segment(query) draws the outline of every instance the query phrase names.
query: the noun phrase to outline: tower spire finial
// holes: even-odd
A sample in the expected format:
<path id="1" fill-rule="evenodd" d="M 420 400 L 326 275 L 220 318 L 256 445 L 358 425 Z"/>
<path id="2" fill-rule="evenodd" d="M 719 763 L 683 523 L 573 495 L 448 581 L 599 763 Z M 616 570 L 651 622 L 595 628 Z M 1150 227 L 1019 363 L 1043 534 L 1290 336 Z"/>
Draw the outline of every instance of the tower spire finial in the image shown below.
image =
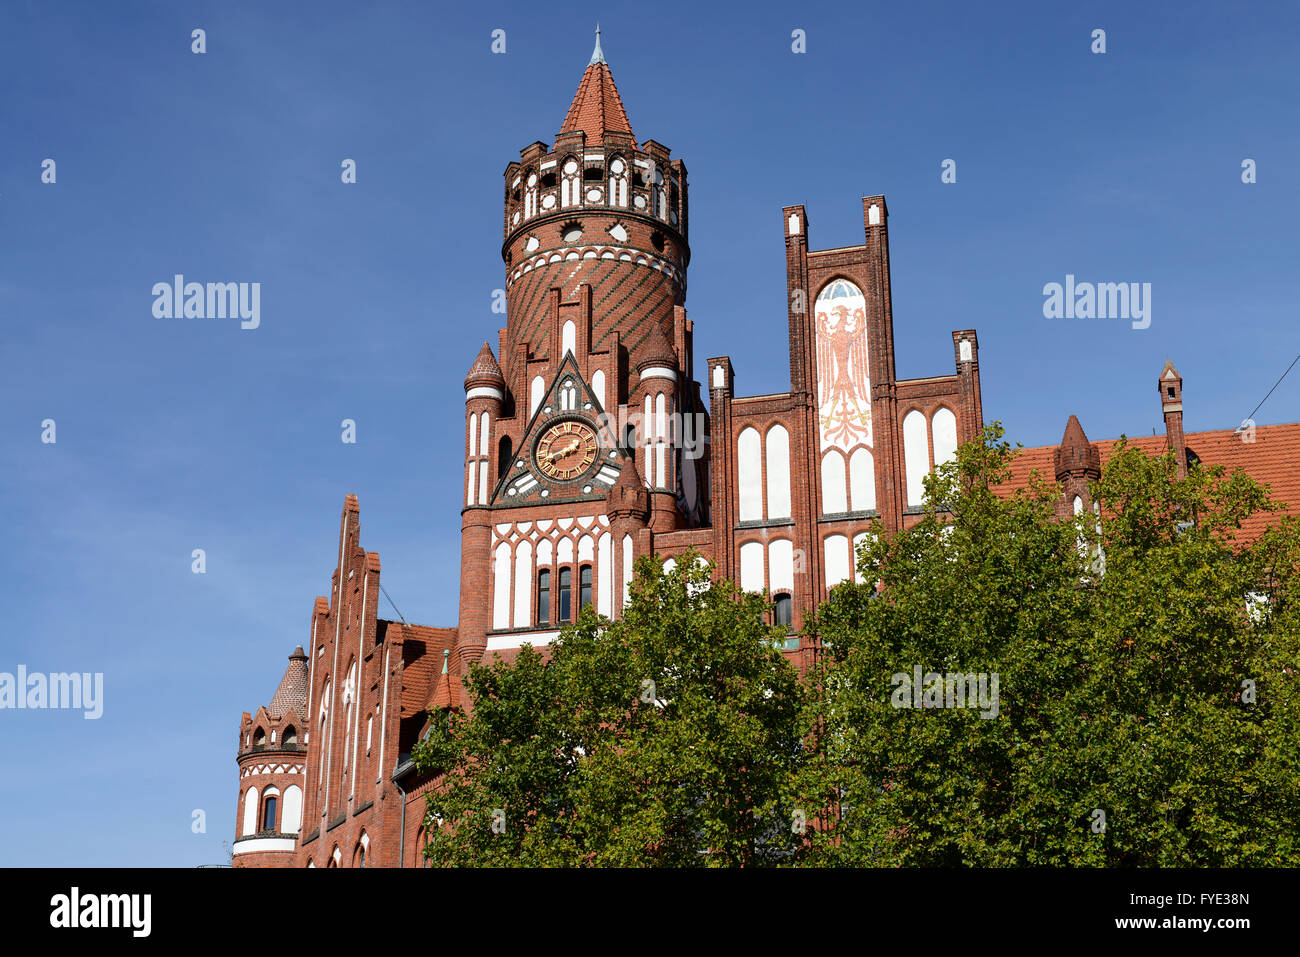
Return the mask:
<path id="1" fill-rule="evenodd" d="M 600 32 L 599 24 L 597 24 L 595 34 L 595 47 L 591 58 L 588 64 L 606 63 L 600 41 Z"/>

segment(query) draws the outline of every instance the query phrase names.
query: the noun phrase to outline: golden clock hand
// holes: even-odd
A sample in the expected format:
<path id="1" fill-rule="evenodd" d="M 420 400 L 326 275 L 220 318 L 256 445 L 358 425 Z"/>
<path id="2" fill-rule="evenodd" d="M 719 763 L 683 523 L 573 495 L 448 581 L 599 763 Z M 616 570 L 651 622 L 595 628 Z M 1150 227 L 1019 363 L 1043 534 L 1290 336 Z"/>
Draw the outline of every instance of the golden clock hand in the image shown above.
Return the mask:
<path id="1" fill-rule="evenodd" d="M 579 443 L 575 442 L 564 448 L 553 452 L 547 453 L 546 458 L 548 462 L 564 457 L 576 449 Z"/>

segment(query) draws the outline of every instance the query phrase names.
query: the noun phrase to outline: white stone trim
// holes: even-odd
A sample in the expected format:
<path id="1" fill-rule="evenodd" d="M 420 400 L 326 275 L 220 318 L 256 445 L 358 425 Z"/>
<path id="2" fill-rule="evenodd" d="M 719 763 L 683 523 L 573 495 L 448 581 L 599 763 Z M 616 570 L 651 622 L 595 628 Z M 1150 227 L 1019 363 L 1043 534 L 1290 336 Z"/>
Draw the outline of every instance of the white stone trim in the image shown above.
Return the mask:
<path id="1" fill-rule="evenodd" d="M 488 636 L 486 651 L 513 649 L 521 647 L 525 643 L 537 646 L 551 643 L 559 634 L 558 630 L 546 632 L 527 632 L 493 635 Z"/>
<path id="2" fill-rule="evenodd" d="M 484 386 L 480 386 L 466 390 L 466 401 L 476 398 L 483 397 L 487 397 L 499 400 L 503 400 L 504 396 L 503 392 L 495 387 Z"/>
<path id="3" fill-rule="evenodd" d="M 239 841 L 233 844 L 232 849 L 233 854 L 237 855 L 241 854 L 271 851 L 286 851 L 291 852 L 295 850 L 296 838 L 260 838 L 243 841 Z"/>
<path id="4" fill-rule="evenodd" d="M 665 378 L 676 382 L 677 376 L 676 371 L 668 367 L 653 366 L 645 368 L 640 374 L 641 379 L 658 378 Z"/>

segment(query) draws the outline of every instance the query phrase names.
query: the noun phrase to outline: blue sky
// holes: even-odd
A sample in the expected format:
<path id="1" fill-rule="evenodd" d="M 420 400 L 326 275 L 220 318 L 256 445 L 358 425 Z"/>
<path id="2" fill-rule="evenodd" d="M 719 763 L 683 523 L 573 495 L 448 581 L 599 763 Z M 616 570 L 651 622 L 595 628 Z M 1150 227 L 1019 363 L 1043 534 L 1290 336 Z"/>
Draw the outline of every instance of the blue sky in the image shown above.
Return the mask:
<path id="1" fill-rule="evenodd" d="M 385 586 L 408 620 L 446 627 L 456 620 L 464 373 L 484 339 L 496 343 L 503 171 L 524 145 L 556 134 L 591 51 L 594 17 L 636 135 L 665 142 L 689 167 L 692 257 L 687 308 L 696 322 L 696 356 L 731 355 L 740 395 L 788 389 L 781 206 L 806 204 L 814 249 L 861 242 L 861 195 L 884 193 L 889 204 L 897 374 L 905 378 L 952 372 L 951 329 L 978 329 L 985 415 L 1025 445 L 1056 443 L 1073 412 L 1093 439 L 1148 433 L 1161 423 L 1155 379 L 1166 357 L 1183 373 L 1188 431 L 1238 426 L 1300 350 L 1295 289 L 1300 160 L 1297 4 L 1006 3 L 610 5 L 539 15 L 535 4 L 6 2 L 0 12 L 0 484 L 8 512 L 0 565 L 0 670 L 104 672 L 105 713 L 93 722 L 74 712 L 0 711 L 0 865 L 190 865 L 222 862 L 236 815 L 235 745 L 240 713 L 269 700 L 294 645 L 306 642 L 313 597 L 328 591 L 344 494 L 360 496 L 364 546 L 381 553 Z M 261 325 L 153 318 L 151 287 L 179 272 L 194 280 L 261 282 Z M 1082 280 L 1151 282 L 1152 323 L 1044 319 L 1042 287 L 1070 273 Z M 1300 419 L 1300 372 L 1292 373 L 1255 418 L 1262 424 Z M 357 160 L 358 183 L 340 184 L 342 159 Z M 207 30 L 207 54 L 190 53 L 193 28 Z M 357 444 L 340 442 L 341 419 L 357 421 Z M 1106 29 L 1107 53 L 1090 53 L 1092 29 Z M 1241 183 L 1242 159 L 1257 161 L 1258 183 Z M 206 550 L 207 574 L 191 574 L 192 549 Z M 943 159 L 957 160 L 957 183 L 940 183 Z M 806 30 L 807 54 L 791 53 L 792 30 Z M 45 418 L 57 421 L 57 443 L 40 442 Z M 507 53 L 490 53 L 495 28 L 506 30 Z M 206 811 L 207 833 L 191 833 L 192 810 Z M 41 183 L 43 159 L 56 160 L 57 182 Z"/>

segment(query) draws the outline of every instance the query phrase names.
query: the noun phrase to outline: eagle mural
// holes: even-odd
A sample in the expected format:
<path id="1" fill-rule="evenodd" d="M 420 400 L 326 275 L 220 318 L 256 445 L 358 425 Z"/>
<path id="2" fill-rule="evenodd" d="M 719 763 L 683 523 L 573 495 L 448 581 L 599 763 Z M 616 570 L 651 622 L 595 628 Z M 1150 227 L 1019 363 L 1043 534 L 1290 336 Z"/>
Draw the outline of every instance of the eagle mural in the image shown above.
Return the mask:
<path id="1" fill-rule="evenodd" d="M 863 442 L 872 446 L 866 310 L 865 298 L 860 289 L 848 281 L 839 279 L 825 287 L 815 301 L 819 417 L 822 448 L 837 447 L 846 451 Z"/>

